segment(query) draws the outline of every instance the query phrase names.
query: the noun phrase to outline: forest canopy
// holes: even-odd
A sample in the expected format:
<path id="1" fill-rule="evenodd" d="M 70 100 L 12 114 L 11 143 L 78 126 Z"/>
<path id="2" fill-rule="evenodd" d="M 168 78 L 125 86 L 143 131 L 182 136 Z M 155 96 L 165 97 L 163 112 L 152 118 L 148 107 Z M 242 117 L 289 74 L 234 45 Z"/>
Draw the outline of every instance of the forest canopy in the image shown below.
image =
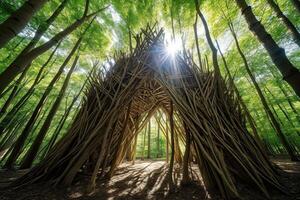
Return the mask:
<path id="1" fill-rule="evenodd" d="M 104 76 L 115 62 L 114 58 L 123 53 L 131 53 L 136 44 L 136 35 L 148 24 L 164 29 L 165 41 L 170 44 L 170 51 L 179 52 L 188 51 L 198 66 L 203 65 L 210 69 L 215 68 L 214 58 L 218 58 L 220 74 L 233 82 L 253 121 L 253 124 L 247 123 L 249 130 L 254 123 L 257 129 L 257 136 L 261 139 L 269 154 L 289 154 L 295 160 L 300 151 L 299 81 L 300 51 L 300 13 L 299 0 L 250 0 L 246 1 L 236 0 L 127 0 L 27 0 L 1 0 L 0 5 L 0 29 L 1 33 L 0 52 L 0 151 L 1 165 L 8 167 L 24 163 L 24 167 L 31 167 L 33 162 L 38 163 L 67 131 L 79 109 L 84 95 L 84 88 L 90 74 L 99 70 Z M 153 119 L 148 132 L 158 139 L 152 139 L 153 147 L 152 158 L 156 155 L 166 156 L 165 138 L 157 136 L 157 122 Z M 38 6 L 30 13 L 25 13 L 21 20 L 8 28 L 9 23 L 5 24 L 21 7 L 29 2 Z M 25 165 L 24 162 L 33 143 L 39 139 L 34 158 Z M 145 141 L 139 137 L 137 147 L 139 157 L 146 155 Z M 269 47 L 270 39 L 264 44 L 262 33 L 262 29 L 271 36 L 273 42 Z M 2 36 L 10 30 L 15 31 L 10 38 Z M 280 68 L 284 61 L 285 66 L 291 67 L 287 70 Z M 252 24 L 255 16 L 258 21 Z M 279 48 L 275 53 L 274 46 Z M 145 136 L 147 130 L 141 132 Z M 259 23 L 261 27 L 255 27 Z"/>
<path id="2" fill-rule="evenodd" d="M 244 194 L 242 185 L 254 187 L 263 196 L 269 198 L 273 196 L 273 189 L 285 194 L 293 190 L 284 180 L 284 171 L 274 164 L 276 158 L 289 158 L 291 162 L 300 160 L 300 0 L 50 0 L 0 0 L 0 179 L 4 170 L 17 174 L 17 179 L 9 177 L 9 189 L 44 182 L 69 186 L 82 175 L 88 177 L 87 192 L 93 192 L 97 186 L 97 178 L 113 178 L 120 165 L 130 161 L 133 167 L 136 159 L 143 161 L 166 160 L 165 177 L 168 184 L 168 191 L 172 193 L 179 182 L 176 178 L 180 177 L 182 186 L 189 185 L 195 174 L 192 168 L 197 165 L 204 190 L 217 189 L 219 195 L 226 199 L 239 198 Z M 26 173 L 18 175 L 23 169 Z"/>

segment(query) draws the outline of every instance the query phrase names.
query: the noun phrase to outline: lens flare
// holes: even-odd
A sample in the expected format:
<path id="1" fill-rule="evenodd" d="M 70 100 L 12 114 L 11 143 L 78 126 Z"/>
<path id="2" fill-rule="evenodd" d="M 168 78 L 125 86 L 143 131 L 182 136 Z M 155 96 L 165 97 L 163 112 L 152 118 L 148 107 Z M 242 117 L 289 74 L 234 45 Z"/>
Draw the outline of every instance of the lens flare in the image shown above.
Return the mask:
<path id="1" fill-rule="evenodd" d="M 173 56 L 175 56 L 178 51 L 180 51 L 181 47 L 180 41 L 176 40 L 174 40 L 172 41 L 168 43 L 167 43 L 166 47 L 166 51 L 168 55 Z"/>

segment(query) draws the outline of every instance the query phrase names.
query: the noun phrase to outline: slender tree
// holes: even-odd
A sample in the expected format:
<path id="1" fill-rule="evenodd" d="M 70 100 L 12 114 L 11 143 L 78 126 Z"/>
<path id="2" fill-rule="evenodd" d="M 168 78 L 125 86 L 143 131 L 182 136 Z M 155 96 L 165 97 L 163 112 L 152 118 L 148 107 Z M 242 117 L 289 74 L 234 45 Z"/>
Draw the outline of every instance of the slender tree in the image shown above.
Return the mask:
<path id="1" fill-rule="evenodd" d="M 67 88 L 72 74 L 76 66 L 77 62 L 79 58 L 78 54 L 75 58 L 73 63 L 66 77 L 58 95 L 55 101 L 50 110 L 48 115 L 45 120 L 41 128 L 33 142 L 30 147 L 30 148 L 26 154 L 24 159 L 19 169 L 23 169 L 30 168 L 37 154 L 49 128 L 55 115 L 57 112 L 61 102 L 63 99 L 65 92 Z"/>
<path id="2" fill-rule="evenodd" d="M 300 46 L 300 34 L 297 29 L 296 27 L 289 19 L 281 10 L 278 4 L 273 0 L 267 0 L 267 1 L 270 6 L 274 11 L 276 13 L 277 17 L 281 19 L 286 28 L 290 31 L 296 44 L 299 46 Z"/>
<path id="3" fill-rule="evenodd" d="M 290 156 L 291 160 L 296 161 L 298 161 L 298 159 L 294 152 L 285 135 L 278 121 L 272 112 L 263 93 L 258 84 L 254 75 L 251 71 L 247 60 L 245 55 L 240 47 L 238 39 L 232 23 L 229 23 L 229 27 L 235 42 L 238 51 L 244 63 L 244 65 L 249 76 L 251 80 L 262 103 L 265 111 L 271 122 L 281 142 Z"/>
<path id="4" fill-rule="evenodd" d="M 170 109 L 169 118 L 170 128 L 171 150 L 171 155 L 169 168 L 168 173 L 168 180 L 170 191 L 171 193 L 174 189 L 173 175 L 174 161 L 175 146 L 174 129 L 174 118 L 173 103 L 174 102 L 170 101 Z"/>
<path id="5" fill-rule="evenodd" d="M 4 130 L 5 130 L 7 125 L 12 121 L 14 117 L 18 112 L 26 103 L 27 101 L 35 91 L 37 85 L 45 78 L 46 74 L 44 71 L 46 67 L 50 62 L 55 54 L 60 44 L 60 42 L 52 52 L 45 63 L 43 64 L 33 82 L 33 83 L 23 96 L 15 103 L 13 107 L 5 116 L 1 121 L 0 124 L 0 135 L 2 135 Z M 51 63 L 54 64 L 54 63 L 55 62 Z"/>
<path id="6" fill-rule="evenodd" d="M 27 0 L 21 7 L 14 12 L 1 24 L 0 25 L 0 49 L 2 48 L 13 38 L 20 32 L 23 30 L 33 16 L 48 0 Z"/>
<path id="7" fill-rule="evenodd" d="M 169 163 L 169 148 L 170 144 L 169 137 L 169 127 L 167 123 L 166 125 L 166 162 Z"/>
<path id="8" fill-rule="evenodd" d="M 25 39 L 25 37 L 22 37 L 13 47 L 9 49 L 9 52 L 13 52 L 14 51 L 20 46 L 21 46 L 21 45 Z M 12 54 L 11 53 L 7 55 L 1 62 L 1 63 L 5 63 L 14 55 Z"/>
<path id="9" fill-rule="evenodd" d="M 142 152 L 141 159 L 144 160 L 145 147 L 146 143 L 146 138 L 147 130 L 147 126 L 146 126 L 143 133 L 143 137 Z"/>
<path id="10" fill-rule="evenodd" d="M 160 126 L 157 122 L 157 158 L 161 157 L 160 156 Z M 160 119 L 161 118 L 157 119 L 160 120 Z"/>
<path id="11" fill-rule="evenodd" d="M 258 21 L 252 10 L 251 6 L 248 5 L 245 0 L 234 0 L 240 9 L 249 27 L 252 32 L 264 46 L 272 60 L 283 76 L 283 78 L 294 90 L 299 97 L 300 95 L 300 73 L 298 69 L 290 62 L 285 53 L 285 50 L 278 45 L 272 37 L 266 30 L 259 20 Z"/>
<path id="12" fill-rule="evenodd" d="M 77 20 L 69 26 L 57 34 L 47 42 L 39 46 L 34 48 L 17 59 L 6 68 L 0 75 L 0 83 L 1 81 L 0 90 L 0 94 L 5 89 L 10 82 L 14 80 L 14 79 L 20 72 L 26 68 L 26 66 L 39 56 L 48 50 L 64 38 L 75 30 L 85 22 L 90 19 L 94 17 L 100 12 L 107 8 L 107 7 L 100 9 L 94 13 L 88 14 L 89 2 L 89 0 L 86 0 L 86 3 L 84 12 L 81 18 Z"/>
<path id="13" fill-rule="evenodd" d="M 267 92 L 268 93 L 271 95 L 272 99 L 272 101 L 274 101 L 277 106 L 282 113 L 283 113 L 289 124 L 292 128 L 296 129 L 296 126 L 295 126 L 293 121 L 289 115 L 288 113 L 288 109 L 282 104 L 281 104 L 275 96 L 268 87 L 265 86 L 264 88 Z M 295 132 L 300 136 L 299 130 Z M 295 145 L 291 145 L 292 147 Z"/>
<path id="14" fill-rule="evenodd" d="M 7 109 L 10 105 L 13 100 L 17 94 L 19 90 L 20 84 L 21 86 L 22 81 L 26 75 L 29 68 L 26 68 L 21 74 L 14 84 L 14 86 L 12 90 L 12 91 L 2 107 L 1 106 L 0 113 L 0 118 L 5 114 Z"/>
<path id="15" fill-rule="evenodd" d="M 31 116 L 21 134 L 18 138 L 9 157 L 6 162 L 5 165 L 6 168 L 12 168 L 12 166 L 15 162 L 19 155 L 24 145 L 25 141 L 31 130 L 38 117 L 41 110 L 44 105 L 46 100 L 54 85 L 60 77 L 64 70 L 64 69 L 78 48 L 82 40 L 82 37 L 80 37 L 67 57 L 61 66 L 58 71 L 49 84 L 43 94 L 35 108 Z"/>
<path id="16" fill-rule="evenodd" d="M 71 112 L 74 107 L 75 102 L 77 101 L 79 97 L 82 92 L 82 91 L 85 86 L 86 82 L 85 82 L 78 93 L 74 97 L 72 101 L 68 107 L 63 114 L 60 120 L 58 125 L 54 131 L 54 132 L 42 156 L 42 158 L 44 158 L 52 147 L 53 147 L 57 140 L 59 135 L 60 134 L 62 130 L 64 125 L 65 125 L 66 121 L 69 116 Z"/>
<path id="17" fill-rule="evenodd" d="M 40 25 L 35 33 L 34 37 L 32 39 L 22 51 L 14 60 L 12 63 L 16 62 L 17 61 L 21 58 L 33 48 L 34 48 L 40 39 L 44 34 L 49 27 L 55 20 L 64 8 L 65 7 L 68 0 L 63 0 L 61 3 L 53 13 L 46 21 L 47 22 L 43 23 Z M 6 112 L 6 110 L 16 95 L 17 90 L 18 91 L 20 83 L 24 78 L 27 72 L 31 65 L 31 63 L 28 63 L 27 65 L 20 76 L 16 82 L 14 87 L 9 97 L 2 108 L 0 112 L 0 116 Z"/>
<path id="18" fill-rule="evenodd" d="M 299 121 L 300 117 L 299 113 L 295 106 L 293 101 L 288 93 L 287 89 L 286 91 L 286 86 L 284 86 L 283 82 L 277 78 L 276 72 L 277 71 L 273 70 L 272 66 L 269 66 L 269 70 L 271 73 L 277 85 L 282 93 L 284 94 L 285 98 L 287 101 L 291 109 L 298 118 Z"/>
<path id="19" fill-rule="evenodd" d="M 223 61 L 225 70 L 228 76 L 232 86 L 235 92 L 243 110 L 248 120 L 250 126 L 252 130 L 254 135 L 258 142 L 260 141 L 260 138 L 258 134 L 256 125 L 254 120 L 250 113 L 250 112 L 243 99 L 242 98 L 238 89 L 234 82 L 233 76 L 232 75 L 227 64 L 227 62 L 223 54 L 217 41 L 216 40 L 217 47 L 219 51 Z"/>
<path id="20" fill-rule="evenodd" d="M 134 165 L 135 164 L 136 154 L 137 149 L 136 151 L 137 143 L 138 134 L 135 135 L 133 141 L 134 139 L 133 150 L 132 161 L 132 165 Z"/>
<path id="21" fill-rule="evenodd" d="M 198 38 L 197 27 L 198 18 L 198 14 L 196 14 L 194 25 L 193 24 L 194 34 L 195 40 L 197 52 L 198 60 L 200 68 L 203 69 L 202 62 L 201 54 L 200 49 Z"/>
<path id="22" fill-rule="evenodd" d="M 196 11 L 201 20 L 205 31 L 205 35 L 210 48 L 212 52 L 212 59 L 214 68 L 216 72 L 220 74 L 220 70 L 217 57 L 217 50 L 213 43 L 212 38 L 211 40 L 210 32 L 208 26 L 208 25 L 205 18 L 200 9 L 200 6 L 198 0 L 194 0 L 196 9 Z"/>
<path id="23" fill-rule="evenodd" d="M 147 146 L 147 159 L 150 159 L 151 153 L 150 155 L 151 151 L 151 118 L 148 123 L 148 131 Z"/>

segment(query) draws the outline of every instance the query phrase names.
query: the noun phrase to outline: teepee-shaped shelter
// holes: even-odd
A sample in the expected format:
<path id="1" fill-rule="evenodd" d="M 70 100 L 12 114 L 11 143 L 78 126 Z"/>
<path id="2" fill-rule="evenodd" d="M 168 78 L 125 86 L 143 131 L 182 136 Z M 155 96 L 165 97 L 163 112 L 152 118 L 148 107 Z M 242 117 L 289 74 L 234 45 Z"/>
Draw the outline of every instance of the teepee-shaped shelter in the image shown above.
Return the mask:
<path id="1" fill-rule="evenodd" d="M 95 184 L 95 180 L 97 176 L 112 175 L 116 166 L 122 162 L 134 138 L 157 109 L 162 109 L 169 116 L 171 137 L 180 137 L 185 144 L 189 135 L 191 148 L 189 154 L 196 159 L 206 187 L 216 187 L 224 197 L 238 197 L 238 192 L 235 183 L 240 181 L 255 185 L 267 196 L 267 184 L 281 188 L 272 165 L 259 144 L 246 128 L 246 123 L 238 101 L 229 83 L 221 77 L 219 73 L 205 69 L 200 69 L 186 53 L 174 56 L 166 55 L 162 30 L 156 31 L 151 28 L 148 28 L 136 37 L 137 46 L 130 55 L 120 55 L 116 62 L 103 77 L 99 72 L 93 74 L 82 105 L 67 134 L 61 138 L 45 159 L 28 173 L 15 182 L 19 185 L 36 182 L 50 182 L 54 184 L 71 184 L 79 171 L 88 170 L 92 172 L 91 185 Z M 176 123 L 174 123 L 174 115 L 176 115 Z M 175 151 L 174 143 L 171 148 Z"/>

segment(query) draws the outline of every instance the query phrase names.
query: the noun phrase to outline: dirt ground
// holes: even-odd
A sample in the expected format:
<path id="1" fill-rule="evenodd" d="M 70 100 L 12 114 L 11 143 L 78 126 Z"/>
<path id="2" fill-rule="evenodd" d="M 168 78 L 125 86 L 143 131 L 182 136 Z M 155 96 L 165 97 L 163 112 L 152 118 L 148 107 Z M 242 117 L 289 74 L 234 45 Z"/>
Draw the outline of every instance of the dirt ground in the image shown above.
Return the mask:
<path id="1" fill-rule="evenodd" d="M 166 176 L 168 168 L 164 161 L 137 161 L 134 166 L 130 163 L 124 163 L 118 168 L 112 179 L 108 180 L 98 180 L 96 190 L 91 194 L 86 194 L 86 188 L 88 183 L 89 177 L 83 175 L 73 186 L 66 188 L 55 188 L 45 185 L 31 185 L 17 190 L 7 189 L 0 189 L 0 200 L 59 200 L 63 199 L 100 200 L 124 199 L 129 200 L 138 199 L 168 199 L 172 200 L 183 199 L 211 199 L 216 200 L 222 198 L 213 191 L 207 191 L 203 185 L 199 171 L 196 165 L 192 167 L 192 183 L 184 187 L 180 187 L 181 173 L 179 166 L 175 167 L 175 175 L 174 180 L 176 180 L 177 186 L 174 192 L 168 194 L 168 185 L 166 180 Z M 273 161 L 284 170 L 281 177 L 281 180 L 290 192 L 290 195 L 283 194 L 277 191 L 271 191 L 272 198 L 277 200 L 300 199 L 300 163 L 291 162 L 285 159 L 277 159 Z M 254 188 L 250 188 L 243 185 L 237 185 L 243 199 L 253 200 L 266 199 Z M 7 171 L 0 171 L 0 187 L 6 184 L 27 171 L 19 171 L 15 172 Z"/>

